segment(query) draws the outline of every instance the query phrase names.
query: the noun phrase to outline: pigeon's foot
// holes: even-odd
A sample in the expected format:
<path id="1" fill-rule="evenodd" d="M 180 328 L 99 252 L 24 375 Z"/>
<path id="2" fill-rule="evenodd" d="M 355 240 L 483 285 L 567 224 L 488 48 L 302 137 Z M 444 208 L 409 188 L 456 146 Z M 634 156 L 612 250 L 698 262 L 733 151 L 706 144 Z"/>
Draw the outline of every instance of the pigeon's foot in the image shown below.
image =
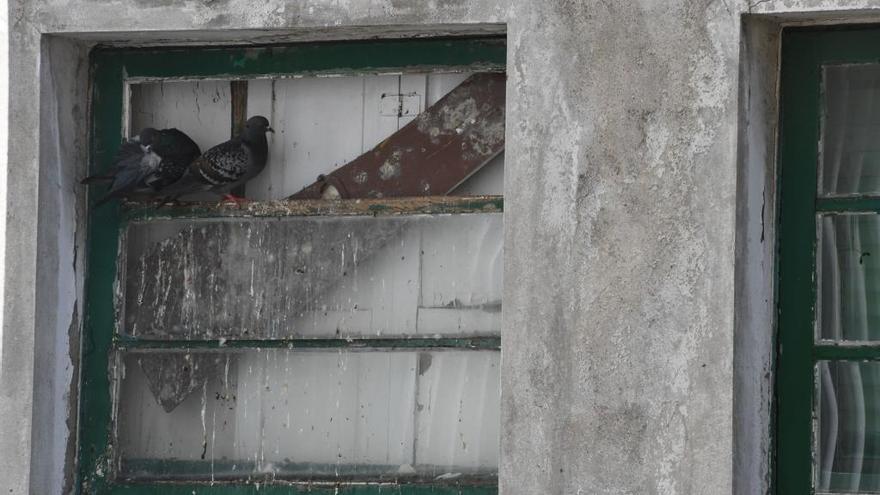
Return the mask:
<path id="1" fill-rule="evenodd" d="M 180 205 L 180 202 L 176 198 L 168 197 L 164 197 L 166 198 L 161 198 L 156 201 L 155 205 L 155 209 L 160 209 L 166 207 L 175 207 Z"/>
<path id="2" fill-rule="evenodd" d="M 236 196 L 232 194 L 224 194 L 221 204 L 230 202 L 234 203 L 239 206 L 243 206 L 243 204 L 247 203 L 249 199 L 242 197 Z"/>

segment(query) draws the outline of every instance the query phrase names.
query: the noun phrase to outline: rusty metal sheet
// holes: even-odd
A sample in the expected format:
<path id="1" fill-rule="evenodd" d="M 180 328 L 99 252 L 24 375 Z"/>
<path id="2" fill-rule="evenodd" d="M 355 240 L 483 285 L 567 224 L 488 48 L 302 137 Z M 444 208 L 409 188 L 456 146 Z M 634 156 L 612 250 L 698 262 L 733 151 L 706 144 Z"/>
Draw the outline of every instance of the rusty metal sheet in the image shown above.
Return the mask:
<path id="1" fill-rule="evenodd" d="M 481 73 L 470 77 L 407 125 L 368 152 L 329 174 L 320 176 L 316 181 L 288 199 L 382 198 L 387 197 L 446 195 L 504 150 L 505 90 L 505 74 Z"/>

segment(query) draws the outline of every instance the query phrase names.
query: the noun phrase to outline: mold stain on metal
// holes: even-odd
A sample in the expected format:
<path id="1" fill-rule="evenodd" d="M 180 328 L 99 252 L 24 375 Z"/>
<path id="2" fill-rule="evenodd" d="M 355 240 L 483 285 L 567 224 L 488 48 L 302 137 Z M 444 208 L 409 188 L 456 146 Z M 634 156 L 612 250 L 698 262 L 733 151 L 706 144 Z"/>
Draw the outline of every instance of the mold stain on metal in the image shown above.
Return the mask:
<path id="1" fill-rule="evenodd" d="M 400 160 L 403 153 L 399 150 L 395 150 L 392 154 L 383 164 L 379 169 L 379 175 L 381 179 L 387 181 L 399 177 L 401 173 L 401 167 Z"/>

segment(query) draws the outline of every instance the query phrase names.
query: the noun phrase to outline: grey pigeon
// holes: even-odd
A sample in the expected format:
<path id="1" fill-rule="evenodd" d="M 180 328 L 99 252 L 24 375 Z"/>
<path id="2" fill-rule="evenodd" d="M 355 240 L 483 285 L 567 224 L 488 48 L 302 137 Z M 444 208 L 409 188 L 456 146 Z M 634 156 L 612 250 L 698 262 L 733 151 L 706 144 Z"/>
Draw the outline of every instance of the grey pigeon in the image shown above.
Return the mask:
<path id="1" fill-rule="evenodd" d="M 210 148 L 194 161 L 190 165 L 179 181 L 171 185 L 162 191 L 165 201 L 172 201 L 183 195 L 207 191 L 224 194 L 245 183 L 260 173 L 265 167 L 268 157 L 268 147 L 266 132 L 274 132 L 266 118 L 262 116 L 255 116 L 248 119 L 242 134 L 230 140 Z"/>
<path id="2" fill-rule="evenodd" d="M 183 175 L 190 163 L 199 156 L 200 150 L 194 141 L 178 129 L 166 129 L 144 128 L 139 135 L 124 142 L 114 158 L 115 167 L 111 174 L 103 175 L 94 175 L 83 179 L 80 183 L 87 184 L 111 182 L 110 191 L 95 203 L 95 208 L 114 198 L 121 198 L 133 196 L 155 196 L 158 191 L 179 180 Z"/>

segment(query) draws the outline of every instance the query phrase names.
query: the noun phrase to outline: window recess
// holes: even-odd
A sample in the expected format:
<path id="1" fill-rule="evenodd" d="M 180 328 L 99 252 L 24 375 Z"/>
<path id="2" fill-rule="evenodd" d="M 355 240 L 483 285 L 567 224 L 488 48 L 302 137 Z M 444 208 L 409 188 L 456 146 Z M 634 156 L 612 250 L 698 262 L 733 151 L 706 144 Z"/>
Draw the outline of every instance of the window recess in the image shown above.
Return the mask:
<path id="1" fill-rule="evenodd" d="M 149 127 L 182 129 L 204 150 L 233 136 L 248 116 L 265 115 L 273 128 L 267 168 L 241 191 L 252 202 L 219 204 L 213 195 L 192 195 L 179 204 L 161 206 L 138 198 L 93 209 L 90 214 L 88 300 L 83 359 L 79 489 L 81 493 L 312 493 L 497 494 L 501 314 L 504 39 L 448 39 L 312 44 L 240 48 L 98 49 L 92 53 L 93 80 L 92 173 L 108 169 L 121 138 Z M 356 190 L 361 171 L 371 175 L 368 188 Z M 432 145 L 448 156 L 438 162 Z M 481 84 L 482 97 L 467 87 Z"/>

